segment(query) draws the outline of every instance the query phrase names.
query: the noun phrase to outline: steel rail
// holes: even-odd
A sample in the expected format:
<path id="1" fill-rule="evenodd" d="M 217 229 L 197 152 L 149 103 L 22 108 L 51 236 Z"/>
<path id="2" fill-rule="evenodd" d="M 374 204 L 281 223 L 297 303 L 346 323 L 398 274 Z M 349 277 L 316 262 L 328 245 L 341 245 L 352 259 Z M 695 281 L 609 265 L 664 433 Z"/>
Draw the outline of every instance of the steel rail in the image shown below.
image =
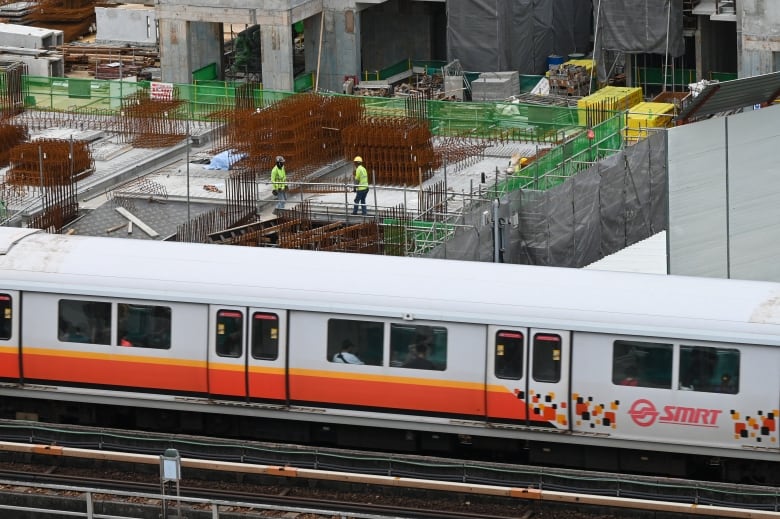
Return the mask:
<path id="1" fill-rule="evenodd" d="M 780 519 L 780 512 L 666 501 L 554 491 L 532 488 L 524 488 L 389 476 L 309 469 L 286 466 L 263 465 L 188 458 L 181 458 L 181 467 L 201 470 L 288 478 L 382 486 L 397 488 L 438 491 L 469 495 L 475 495 L 564 504 L 588 505 L 660 512 L 682 513 L 691 516 L 703 516 L 748 519 Z M 39 445 L 8 442 L 0 442 L 0 451 L 138 464 L 160 465 L 160 456 L 64 447 L 53 445 Z"/>

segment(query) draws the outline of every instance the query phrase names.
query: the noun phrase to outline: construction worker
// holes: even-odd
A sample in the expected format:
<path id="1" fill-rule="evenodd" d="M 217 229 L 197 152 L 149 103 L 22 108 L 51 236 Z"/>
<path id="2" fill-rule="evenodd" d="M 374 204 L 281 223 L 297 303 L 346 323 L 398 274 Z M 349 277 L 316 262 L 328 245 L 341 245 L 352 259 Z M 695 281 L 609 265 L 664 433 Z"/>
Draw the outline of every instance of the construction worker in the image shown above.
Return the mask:
<path id="1" fill-rule="evenodd" d="M 356 194 L 354 201 L 353 215 L 357 215 L 358 207 L 362 203 L 362 215 L 367 215 L 366 199 L 369 189 L 368 175 L 367 171 L 363 165 L 363 160 L 360 156 L 356 156 L 353 160 L 356 168 L 354 176 L 355 178 L 355 185 L 354 189 Z"/>
<path id="2" fill-rule="evenodd" d="M 286 193 L 287 189 L 285 165 L 285 160 L 283 156 L 276 156 L 276 163 L 271 173 L 272 191 L 277 198 L 277 209 L 284 209 L 287 197 Z"/>
<path id="3" fill-rule="evenodd" d="M 525 157 L 523 157 L 517 162 L 514 173 L 518 173 L 525 167 L 529 160 Z"/>

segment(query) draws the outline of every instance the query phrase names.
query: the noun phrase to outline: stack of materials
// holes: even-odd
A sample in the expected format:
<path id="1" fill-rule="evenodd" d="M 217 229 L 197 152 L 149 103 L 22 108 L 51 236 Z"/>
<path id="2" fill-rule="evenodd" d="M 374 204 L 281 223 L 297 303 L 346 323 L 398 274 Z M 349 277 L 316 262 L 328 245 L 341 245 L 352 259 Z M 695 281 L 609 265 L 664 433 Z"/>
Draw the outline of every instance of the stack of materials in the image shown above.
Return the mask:
<path id="1" fill-rule="evenodd" d="M 554 95 L 575 96 L 582 96 L 588 93 L 591 76 L 587 68 L 583 66 L 569 63 L 562 63 L 564 64 L 551 66 L 549 73 L 549 78 L 550 94 Z"/>
<path id="2" fill-rule="evenodd" d="M 0 22 L 5 23 L 24 25 L 27 20 L 27 18 L 35 4 L 31 2 L 13 2 L 15 3 L 10 3 L 0 6 Z"/>
<path id="3" fill-rule="evenodd" d="M 648 137 L 654 128 L 666 128 L 671 126 L 675 112 L 675 105 L 671 103 L 643 102 L 631 108 L 627 117 L 627 123 L 625 131 L 625 137 L 627 142 L 635 142 Z"/>
<path id="4" fill-rule="evenodd" d="M 508 72 L 493 72 L 483 73 L 475 80 L 471 82 L 472 98 L 473 101 L 481 101 L 504 100 L 520 93 L 520 88 L 519 73 L 516 71 Z"/>
<path id="5" fill-rule="evenodd" d="M 57 29 L 63 31 L 65 43 L 70 42 L 89 33 L 95 22 L 95 0 L 38 0 L 28 17 L 29 25 L 41 28 Z"/>
<path id="6" fill-rule="evenodd" d="M 643 101 L 643 95 L 641 87 L 623 87 L 607 86 L 588 96 L 579 99 L 577 104 L 578 108 L 578 121 L 581 126 L 593 126 L 614 116 L 615 112 L 628 110 Z"/>

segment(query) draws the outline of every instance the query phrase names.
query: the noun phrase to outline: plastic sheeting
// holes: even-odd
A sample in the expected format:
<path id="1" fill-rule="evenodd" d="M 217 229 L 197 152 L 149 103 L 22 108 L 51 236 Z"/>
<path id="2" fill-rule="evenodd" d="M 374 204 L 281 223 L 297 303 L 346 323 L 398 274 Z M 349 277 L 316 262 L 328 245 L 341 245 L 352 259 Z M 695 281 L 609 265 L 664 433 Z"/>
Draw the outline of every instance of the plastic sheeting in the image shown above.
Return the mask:
<path id="1" fill-rule="evenodd" d="M 516 70 L 521 74 L 542 74 L 548 70 L 547 59 L 550 55 L 567 55 L 573 53 L 589 53 L 591 49 L 589 41 L 592 12 L 590 3 L 583 0 L 474 0 L 467 2 L 460 0 L 446 0 L 448 22 L 447 37 L 448 60 L 459 59 L 465 71 L 490 72 Z"/>
<path id="2" fill-rule="evenodd" d="M 678 57 L 684 54 L 685 46 L 683 37 L 682 0 L 622 0 L 618 2 L 606 0 L 593 0 L 596 13 L 595 17 L 598 22 L 596 33 L 596 46 L 602 49 L 632 53 L 653 53 Z"/>
<path id="3" fill-rule="evenodd" d="M 229 170 L 232 168 L 233 164 L 246 157 L 246 154 L 239 153 L 234 150 L 227 150 L 212 157 L 209 164 L 205 169 L 210 170 Z"/>
<path id="4" fill-rule="evenodd" d="M 596 44 L 594 54 L 597 64 L 598 81 L 606 81 L 611 64 L 607 61 L 612 61 L 622 53 L 630 54 L 649 53 L 679 57 L 685 53 L 685 44 L 683 34 L 682 0 L 624 0 L 617 2 L 606 0 L 594 0 L 594 20 Z"/>
<path id="5" fill-rule="evenodd" d="M 503 262 L 565 267 L 583 267 L 667 228 L 666 142 L 664 132 L 659 132 L 577 174 L 562 184 L 544 191 L 514 191 L 501 198 L 498 213 L 501 237 L 497 248 L 494 240 L 493 210 L 491 202 L 483 202 L 470 208 L 454 237 L 433 251 L 433 257 L 478 261 L 493 261 L 497 249 Z"/>

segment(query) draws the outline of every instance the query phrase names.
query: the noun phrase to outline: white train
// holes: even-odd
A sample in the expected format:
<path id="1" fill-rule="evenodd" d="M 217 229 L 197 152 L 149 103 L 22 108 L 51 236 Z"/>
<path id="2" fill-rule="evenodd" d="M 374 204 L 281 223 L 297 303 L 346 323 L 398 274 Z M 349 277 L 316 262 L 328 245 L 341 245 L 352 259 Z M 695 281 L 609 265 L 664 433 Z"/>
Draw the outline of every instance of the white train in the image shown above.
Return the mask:
<path id="1" fill-rule="evenodd" d="M 780 386 L 780 285 L 774 283 L 648 275 L 482 263 L 53 235 L 32 229 L 0 228 L 0 392 L 4 416 L 110 424 L 121 417 L 142 428 L 169 424 L 181 430 L 421 451 L 483 449 L 527 454 L 532 461 L 605 469 L 684 474 L 696 460 L 722 469 L 729 480 L 755 475 L 768 481 L 778 477 Z"/>

